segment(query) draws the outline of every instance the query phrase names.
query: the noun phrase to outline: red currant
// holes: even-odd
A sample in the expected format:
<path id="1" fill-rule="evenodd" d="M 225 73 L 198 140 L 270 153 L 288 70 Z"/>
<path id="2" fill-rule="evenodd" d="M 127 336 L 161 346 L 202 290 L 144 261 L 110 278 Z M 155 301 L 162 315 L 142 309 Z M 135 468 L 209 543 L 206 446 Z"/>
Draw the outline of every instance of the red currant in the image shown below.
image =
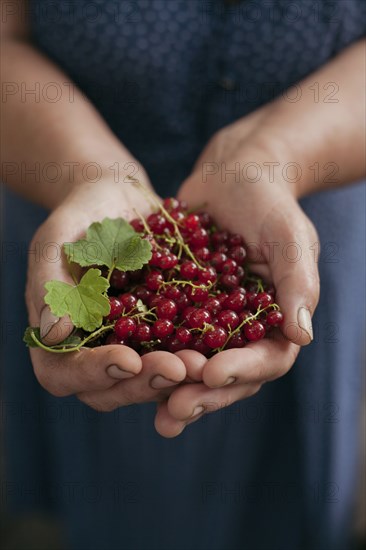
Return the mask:
<path id="1" fill-rule="evenodd" d="M 206 344 L 209 348 L 213 349 L 218 348 L 224 345 L 226 341 L 228 335 L 226 330 L 221 326 L 216 326 L 211 327 L 213 328 L 208 330 L 204 333 L 203 340 L 204 344 Z"/>
<path id="2" fill-rule="evenodd" d="M 245 337 L 250 341 L 257 341 L 261 339 L 265 336 L 265 329 L 262 323 L 256 320 L 251 321 L 253 322 L 248 322 L 248 323 L 244 325 L 243 330 Z"/>
<path id="3" fill-rule="evenodd" d="M 122 339 L 127 338 L 133 335 L 136 330 L 136 323 L 134 319 L 130 317 L 121 317 L 116 323 L 114 329 L 115 333 L 118 337 Z"/>
<path id="4" fill-rule="evenodd" d="M 123 306 L 121 302 L 118 298 L 113 297 L 109 297 L 110 311 L 110 312 L 106 318 L 109 320 L 114 320 L 118 318 L 121 314 L 122 312 Z"/>
<path id="5" fill-rule="evenodd" d="M 170 335 L 174 332 L 174 326 L 171 320 L 167 319 L 159 319 L 154 322 L 154 323 L 152 327 L 152 331 L 154 336 L 159 339 L 165 338 L 166 337 Z"/>
<path id="6" fill-rule="evenodd" d="M 178 311 L 178 309 L 174 301 L 166 298 L 162 298 L 159 302 L 156 307 L 156 311 L 158 318 L 163 319 L 168 319 L 173 320 L 176 315 Z"/>
<path id="7" fill-rule="evenodd" d="M 129 277 L 127 273 L 116 269 L 114 269 L 111 275 L 110 280 L 110 286 L 118 290 L 124 289 L 127 285 L 129 281 Z"/>
<path id="8" fill-rule="evenodd" d="M 280 311 L 276 310 L 275 310 L 268 312 L 266 319 L 266 323 L 270 326 L 276 327 L 280 325 L 283 321 L 283 315 Z"/>

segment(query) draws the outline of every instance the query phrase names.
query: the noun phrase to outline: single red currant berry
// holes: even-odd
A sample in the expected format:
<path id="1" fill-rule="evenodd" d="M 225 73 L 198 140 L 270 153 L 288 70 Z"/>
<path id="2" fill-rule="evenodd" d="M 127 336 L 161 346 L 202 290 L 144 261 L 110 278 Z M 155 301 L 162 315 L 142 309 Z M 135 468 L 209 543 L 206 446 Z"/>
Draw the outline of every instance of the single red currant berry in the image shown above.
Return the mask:
<path id="1" fill-rule="evenodd" d="M 255 298 L 257 297 L 257 293 L 252 291 L 248 291 L 246 295 L 247 300 L 247 304 L 250 310 L 251 309 L 252 311 L 256 311 L 257 308 L 256 307 L 254 304 Z"/>
<path id="2" fill-rule="evenodd" d="M 239 318 L 236 312 L 231 310 L 222 310 L 218 315 L 218 324 L 223 327 L 227 329 L 234 330 L 239 324 Z"/>
<path id="3" fill-rule="evenodd" d="M 204 337 L 200 335 L 195 335 L 191 344 L 190 343 L 190 348 L 206 356 L 210 353 L 211 349 L 203 340 Z"/>
<path id="4" fill-rule="evenodd" d="M 253 322 L 248 322 L 248 323 L 244 325 L 243 331 L 246 338 L 250 341 L 257 341 L 261 339 L 265 336 L 265 329 L 262 323 L 256 320 L 251 321 Z"/>
<path id="5" fill-rule="evenodd" d="M 160 287 L 164 281 L 163 275 L 160 272 L 156 271 L 150 271 L 146 276 L 145 283 L 149 290 L 157 291 Z"/>
<path id="6" fill-rule="evenodd" d="M 164 319 L 168 319 L 173 320 L 176 315 L 178 311 L 178 309 L 174 301 L 166 298 L 162 298 L 156 306 L 156 311 L 158 318 Z"/>
<path id="7" fill-rule="evenodd" d="M 155 250 L 152 252 L 152 256 L 150 260 L 149 261 L 149 265 L 156 267 L 159 266 L 159 262 L 163 255 L 161 251 L 157 250 Z"/>
<path id="8" fill-rule="evenodd" d="M 245 271 L 243 267 L 239 265 L 237 268 L 236 274 L 239 279 L 242 280 L 245 276 Z"/>
<path id="9" fill-rule="evenodd" d="M 180 298 L 183 294 L 181 290 L 180 291 L 178 287 L 171 285 L 167 285 L 164 290 L 163 293 L 163 294 L 165 297 L 175 301 L 176 300 Z"/>
<path id="10" fill-rule="evenodd" d="M 215 251 L 218 252 L 222 253 L 226 255 L 228 254 L 228 250 L 229 250 L 226 244 L 221 244 L 216 247 Z"/>
<path id="11" fill-rule="evenodd" d="M 176 255 L 170 253 L 170 254 L 164 255 L 159 259 L 158 268 L 159 266 L 162 270 L 166 270 L 171 269 L 177 265 L 178 263 L 178 259 Z"/>
<path id="12" fill-rule="evenodd" d="M 222 273 L 227 274 L 235 274 L 237 270 L 238 265 L 236 261 L 230 258 L 229 258 L 222 264 L 222 268 L 221 269 Z"/>
<path id="13" fill-rule="evenodd" d="M 203 228 L 197 228 L 191 235 L 189 239 L 190 245 L 194 248 L 199 248 L 207 246 L 209 239 L 207 231 Z"/>
<path id="14" fill-rule="evenodd" d="M 152 331 L 154 336 L 159 339 L 165 338 L 166 337 L 170 335 L 174 332 L 174 326 L 171 320 L 167 319 L 159 319 L 154 322 L 154 323 L 152 327 Z"/>
<path id="15" fill-rule="evenodd" d="M 224 231 L 216 231 L 216 232 L 212 234 L 211 239 L 212 244 L 214 247 L 215 248 L 221 244 L 225 244 L 227 242 L 228 238 L 228 232 Z"/>
<path id="16" fill-rule="evenodd" d="M 178 311 L 182 311 L 189 306 L 191 302 L 190 301 L 186 294 L 185 295 L 182 291 L 181 294 L 179 297 L 174 298 L 174 300 L 178 308 Z"/>
<path id="17" fill-rule="evenodd" d="M 180 208 L 180 204 L 178 200 L 175 198 L 165 198 L 163 202 L 163 206 L 168 212 L 172 212 Z"/>
<path id="18" fill-rule="evenodd" d="M 188 290 L 187 291 L 187 297 L 194 302 L 199 303 L 199 302 L 203 302 L 207 300 L 209 293 L 208 289 L 207 288 L 203 286 L 199 287 L 195 287 L 189 286 Z"/>
<path id="19" fill-rule="evenodd" d="M 207 285 L 210 283 L 214 283 L 217 279 L 217 274 L 216 270 L 212 267 L 210 266 L 198 272 L 198 282 L 202 284 Z"/>
<path id="20" fill-rule="evenodd" d="M 206 309 L 213 315 L 215 315 L 221 311 L 221 305 L 219 300 L 215 297 L 209 297 L 205 303 L 205 309 Z"/>
<path id="21" fill-rule="evenodd" d="M 228 296 L 229 295 L 225 292 L 220 292 L 216 297 L 219 301 L 221 306 L 223 306 L 224 303 Z"/>
<path id="22" fill-rule="evenodd" d="M 183 223 L 183 225 L 186 229 L 190 231 L 194 231 L 200 227 L 200 220 L 198 215 L 194 214 L 189 214 L 185 219 Z"/>
<path id="23" fill-rule="evenodd" d="M 152 338 L 152 333 L 151 328 L 147 323 L 143 322 L 142 322 L 137 325 L 136 330 L 133 336 L 136 341 L 140 343 L 143 342 L 149 342 Z"/>
<path id="24" fill-rule="evenodd" d="M 171 213 L 171 217 L 180 225 L 182 224 L 185 219 L 185 215 L 180 211 L 178 210 Z"/>
<path id="25" fill-rule="evenodd" d="M 183 262 L 180 268 L 180 273 L 182 277 L 191 281 L 192 281 L 196 278 L 198 271 L 198 267 L 195 262 L 186 260 L 188 261 Z"/>
<path id="26" fill-rule="evenodd" d="M 215 266 L 215 268 L 217 272 L 221 272 L 224 263 L 227 259 L 227 257 L 224 253 L 220 252 L 216 252 L 212 254 L 211 259 L 211 263 L 214 268 Z"/>
<path id="27" fill-rule="evenodd" d="M 140 219 L 136 218 L 129 222 L 130 224 L 136 232 L 142 232 L 144 231 L 144 227 L 142 222 Z"/>
<path id="28" fill-rule="evenodd" d="M 221 326 L 216 325 L 211 329 L 207 330 L 204 334 L 203 341 L 209 348 L 214 349 L 218 348 L 224 345 L 226 341 L 228 334 L 226 330 Z"/>
<path id="29" fill-rule="evenodd" d="M 232 291 L 226 299 L 223 305 L 224 308 L 232 310 L 236 312 L 239 312 L 245 307 L 246 303 L 246 294 L 241 291 L 242 290 L 237 289 L 237 290 Z"/>
<path id="30" fill-rule="evenodd" d="M 176 329 L 176 336 L 179 341 L 185 344 L 189 344 L 192 340 L 193 336 L 191 332 L 190 332 L 188 328 L 182 326 Z"/>
<path id="31" fill-rule="evenodd" d="M 187 306 L 186 308 L 182 310 L 182 314 L 181 315 L 182 321 L 188 324 L 189 324 L 189 318 L 192 312 L 197 310 L 196 309 L 196 308 L 192 306 Z"/>
<path id="32" fill-rule="evenodd" d="M 239 317 L 240 324 L 249 317 L 251 317 L 253 313 L 246 309 L 246 310 L 241 311 L 238 315 Z"/>
<path id="33" fill-rule="evenodd" d="M 136 307 L 137 303 L 137 297 L 130 293 L 125 293 L 120 295 L 119 294 L 118 298 L 122 304 L 124 312 L 128 313 L 134 309 Z"/>
<path id="34" fill-rule="evenodd" d="M 136 323 L 134 319 L 130 317 L 121 317 L 116 323 L 114 329 L 115 333 L 118 337 L 122 339 L 127 338 L 132 336 L 136 330 Z"/>
<path id="35" fill-rule="evenodd" d="M 284 319 L 282 312 L 281 312 L 277 310 L 272 310 L 274 311 L 271 311 L 267 314 L 266 321 L 269 326 L 277 327 L 278 326 L 283 322 L 283 317 Z"/>
<path id="36" fill-rule="evenodd" d="M 165 299 L 163 295 L 157 294 L 159 295 L 153 295 L 153 296 L 150 301 L 149 306 L 152 310 L 152 308 L 156 308 L 161 301 Z"/>
<path id="37" fill-rule="evenodd" d="M 142 286 L 135 288 L 135 294 L 137 298 L 138 299 L 142 300 L 148 306 L 151 300 L 154 295 L 152 291 L 148 290 L 146 287 Z"/>
<path id="38" fill-rule="evenodd" d="M 238 265 L 242 265 L 245 261 L 246 255 L 246 251 L 244 247 L 239 245 L 240 246 L 235 246 L 231 248 L 230 248 L 228 253 L 229 257 L 236 261 Z"/>
<path id="39" fill-rule="evenodd" d="M 262 308 L 262 309 L 273 303 L 273 297 L 269 294 L 265 292 L 261 292 L 257 294 L 257 295 L 253 300 L 253 306 L 256 308 Z"/>
<path id="40" fill-rule="evenodd" d="M 199 212 L 198 215 L 200 222 L 201 226 L 206 229 L 212 226 L 213 224 L 212 220 L 209 214 L 205 212 Z"/>
<path id="41" fill-rule="evenodd" d="M 110 280 L 111 287 L 112 287 L 119 290 L 124 289 L 127 285 L 129 281 L 129 277 L 127 273 L 116 269 L 114 269 L 111 275 Z"/>
<path id="42" fill-rule="evenodd" d="M 210 323 L 211 319 L 211 314 L 206 309 L 200 308 L 191 312 L 187 320 L 190 327 L 195 329 L 202 328 L 203 328 L 204 324 L 206 323 Z"/>
<path id="43" fill-rule="evenodd" d="M 209 249 L 207 247 L 204 247 L 196 249 L 194 253 L 196 258 L 201 261 L 205 262 L 209 261 L 211 257 L 211 253 Z"/>
<path id="44" fill-rule="evenodd" d="M 231 274 L 223 274 L 220 281 L 223 286 L 230 289 L 233 289 L 239 286 L 239 279 L 237 275 Z"/>
<path id="45" fill-rule="evenodd" d="M 233 334 L 226 346 L 227 349 L 238 348 L 243 348 L 245 345 L 245 340 L 242 335 L 238 332 L 234 334 Z"/>
<path id="46" fill-rule="evenodd" d="M 243 239 L 241 235 L 237 234 L 230 234 L 228 238 L 228 243 L 229 247 L 239 246 L 243 244 Z"/>
<path id="47" fill-rule="evenodd" d="M 167 225 L 167 221 L 165 217 L 158 213 L 152 213 L 154 214 L 150 214 L 147 218 L 147 222 L 151 230 L 156 234 L 162 234 Z"/>
<path id="48" fill-rule="evenodd" d="M 110 312 L 106 318 L 109 320 L 114 320 L 116 319 L 122 314 L 123 306 L 121 302 L 118 298 L 113 297 L 109 297 L 110 311 Z"/>

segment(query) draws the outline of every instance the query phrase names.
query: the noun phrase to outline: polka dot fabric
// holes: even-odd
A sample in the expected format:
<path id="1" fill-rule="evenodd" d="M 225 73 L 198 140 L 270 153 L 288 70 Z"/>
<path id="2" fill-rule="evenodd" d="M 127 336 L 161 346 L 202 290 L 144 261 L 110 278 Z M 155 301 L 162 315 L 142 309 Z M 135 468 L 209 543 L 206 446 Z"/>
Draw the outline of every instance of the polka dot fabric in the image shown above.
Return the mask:
<path id="1" fill-rule="evenodd" d="M 366 1 L 344 0 L 336 2 L 245 1 L 232 5 L 220 1 L 180 0 L 120 1 L 83 1 L 42 0 L 32 2 L 32 29 L 34 42 L 60 65 L 90 98 L 122 141 L 145 165 L 155 185 L 165 194 L 170 194 L 187 174 L 203 146 L 214 131 L 263 104 L 319 67 L 340 50 L 363 35 L 366 29 Z"/>

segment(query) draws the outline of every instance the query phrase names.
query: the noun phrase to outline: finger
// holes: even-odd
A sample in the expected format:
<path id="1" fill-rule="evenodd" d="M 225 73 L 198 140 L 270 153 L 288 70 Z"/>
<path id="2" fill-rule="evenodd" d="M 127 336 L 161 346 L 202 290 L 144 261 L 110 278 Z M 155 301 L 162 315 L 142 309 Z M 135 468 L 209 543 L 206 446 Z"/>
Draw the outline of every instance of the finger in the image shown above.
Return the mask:
<path id="1" fill-rule="evenodd" d="M 271 213 L 270 221 L 265 223 L 261 241 L 273 241 L 275 235 L 276 247 L 271 250 L 266 246 L 266 253 L 271 275 L 276 292 L 276 300 L 283 312 L 285 319 L 281 329 L 285 336 L 291 341 L 299 345 L 307 345 L 313 340 L 313 332 L 311 319 L 319 299 L 319 277 L 317 263 L 317 259 L 314 255 L 314 244 L 318 244 L 318 237 L 315 229 L 296 202 L 291 200 L 277 206 Z"/>
<path id="2" fill-rule="evenodd" d="M 167 400 L 157 404 L 157 411 L 155 416 L 154 425 L 157 432 L 162 436 L 168 438 L 172 438 L 178 436 L 184 429 L 187 422 L 178 420 L 171 416 L 168 410 Z"/>
<path id="3" fill-rule="evenodd" d="M 252 396 L 260 389 L 260 384 L 251 384 L 231 385 L 225 388 L 211 389 L 204 384 L 198 383 L 194 384 L 184 385 L 176 389 L 169 398 L 167 404 L 169 413 L 174 419 L 187 422 L 194 419 L 203 413 L 212 412 L 228 406 L 239 400 Z"/>
<path id="4" fill-rule="evenodd" d="M 147 353 L 142 357 L 143 367 L 141 373 L 132 379 L 123 381 L 117 384 L 105 391 L 82 392 L 78 394 L 78 398 L 85 403 L 95 409 L 102 411 L 110 411 L 122 406 L 138 403 L 155 401 L 165 399 L 176 385 L 183 381 L 186 375 L 186 370 L 184 364 L 180 358 L 170 353 L 162 351 Z"/>
<path id="5" fill-rule="evenodd" d="M 40 330 L 42 341 L 48 345 L 53 345 L 65 339 L 71 333 L 74 328 L 68 316 L 60 318 L 54 315 L 44 301 L 44 298 L 46 294 L 45 283 L 52 280 L 58 280 L 73 285 L 73 280 L 68 270 L 67 262 L 65 256 L 62 251 L 62 242 L 70 240 L 70 234 L 63 236 L 63 230 L 59 228 L 57 238 L 53 235 L 52 226 L 52 219 L 47 222 L 51 227 L 48 235 L 48 239 L 46 242 L 42 236 L 38 238 L 37 233 L 32 241 L 31 250 L 38 250 L 40 254 L 36 257 L 32 255 L 30 261 L 26 294 L 26 298 L 30 316 L 30 322 L 31 326 L 40 326 Z"/>
<path id="6" fill-rule="evenodd" d="M 125 346 L 112 345 L 89 349 L 82 349 L 76 352 L 65 354 L 57 354 L 34 348 L 29 349 L 31 356 L 35 374 L 41 386 L 54 396 L 62 397 L 83 391 L 100 390 L 109 388 L 119 380 L 129 378 L 139 373 L 142 367 L 141 357 L 133 350 Z"/>
<path id="7" fill-rule="evenodd" d="M 217 354 L 208 360 L 203 370 L 203 382 L 209 387 L 213 388 L 226 386 L 232 384 L 248 384 L 263 383 L 280 377 L 287 373 L 294 363 L 299 352 L 300 347 L 289 341 L 279 332 L 272 334 L 272 337 L 249 345 L 241 349 L 229 349 Z"/>
<path id="8" fill-rule="evenodd" d="M 207 363 L 207 359 L 204 355 L 194 350 L 187 349 L 176 352 L 176 354 L 183 362 L 185 366 L 187 373 L 186 381 L 191 381 L 198 382 L 202 381 L 203 366 Z"/>

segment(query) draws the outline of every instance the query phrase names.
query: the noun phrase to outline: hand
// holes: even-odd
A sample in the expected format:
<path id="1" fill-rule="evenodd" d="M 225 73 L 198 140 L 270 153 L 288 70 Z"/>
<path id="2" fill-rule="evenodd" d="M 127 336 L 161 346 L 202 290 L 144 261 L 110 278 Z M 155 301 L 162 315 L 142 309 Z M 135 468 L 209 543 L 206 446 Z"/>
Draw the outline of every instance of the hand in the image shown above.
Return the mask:
<path id="1" fill-rule="evenodd" d="M 149 353 L 141 357 L 133 350 L 125 346 L 109 345 L 97 348 L 83 349 L 78 352 L 58 355 L 36 348 L 31 348 L 30 352 L 35 374 L 41 385 L 54 396 L 64 396 L 76 394 L 80 400 L 98 410 L 109 411 L 123 405 L 165 399 L 173 387 L 186 378 L 186 371 L 183 361 L 172 354 L 160 351 Z M 104 181 L 92 184 L 83 184 L 76 188 L 51 214 L 34 235 L 31 245 L 31 250 L 39 250 L 39 255 L 30 254 L 26 298 L 31 326 L 40 326 L 42 340 L 49 345 L 63 341 L 72 331 L 73 327 L 69 318 L 55 318 L 44 302 L 45 291 L 44 282 L 54 279 L 73 284 L 64 259 L 57 260 L 47 259 L 47 251 L 53 251 L 56 242 L 60 259 L 62 243 L 78 240 L 93 221 L 99 221 L 108 216 L 112 218 L 121 216 L 130 219 L 135 217 L 134 206 L 143 214 L 149 213 L 149 206 L 140 192 L 128 184 L 117 184 L 113 182 Z"/>
<path id="2" fill-rule="evenodd" d="M 281 149 L 276 150 L 276 141 L 270 142 L 269 136 L 263 138 L 258 130 L 263 112 L 251 116 L 245 121 L 240 121 L 221 131 L 212 139 L 199 159 L 191 176 L 185 181 L 180 190 L 179 198 L 186 200 L 192 207 L 203 206 L 209 212 L 220 227 L 242 235 L 246 241 L 253 269 L 267 280 L 272 281 L 276 289 L 276 300 L 284 314 L 285 321 L 282 327 L 272 338 L 251 344 L 242 349 L 225 350 L 208 360 L 196 352 L 186 351 L 183 359 L 201 369 L 202 382 L 177 388 L 166 402 L 159 405 L 155 423 L 157 430 L 163 435 L 172 437 L 179 434 L 187 424 L 197 419 L 205 413 L 219 409 L 256 393 L 264 383 L 284 375 L 292 366 L 302 345 L 308 345 L 312 339 L 312 328 L 311 319 L 319 299 L 319 279 L 316 260 L 314 256 L 314 243 L 318 242 L 316 230 L 297 203 L 296 192 L 284 181 L 278 178 L 271 182 L 268 166 L 268 162 L 279 162 L 281 169 L 286 160 Z M 263 175 L 256 181 L 250 181 L 250 166 L 260 166 Z M 236 164 L 237 169 L 235 174 L 225 174 L 223 170 L 233 170 Z"/>

